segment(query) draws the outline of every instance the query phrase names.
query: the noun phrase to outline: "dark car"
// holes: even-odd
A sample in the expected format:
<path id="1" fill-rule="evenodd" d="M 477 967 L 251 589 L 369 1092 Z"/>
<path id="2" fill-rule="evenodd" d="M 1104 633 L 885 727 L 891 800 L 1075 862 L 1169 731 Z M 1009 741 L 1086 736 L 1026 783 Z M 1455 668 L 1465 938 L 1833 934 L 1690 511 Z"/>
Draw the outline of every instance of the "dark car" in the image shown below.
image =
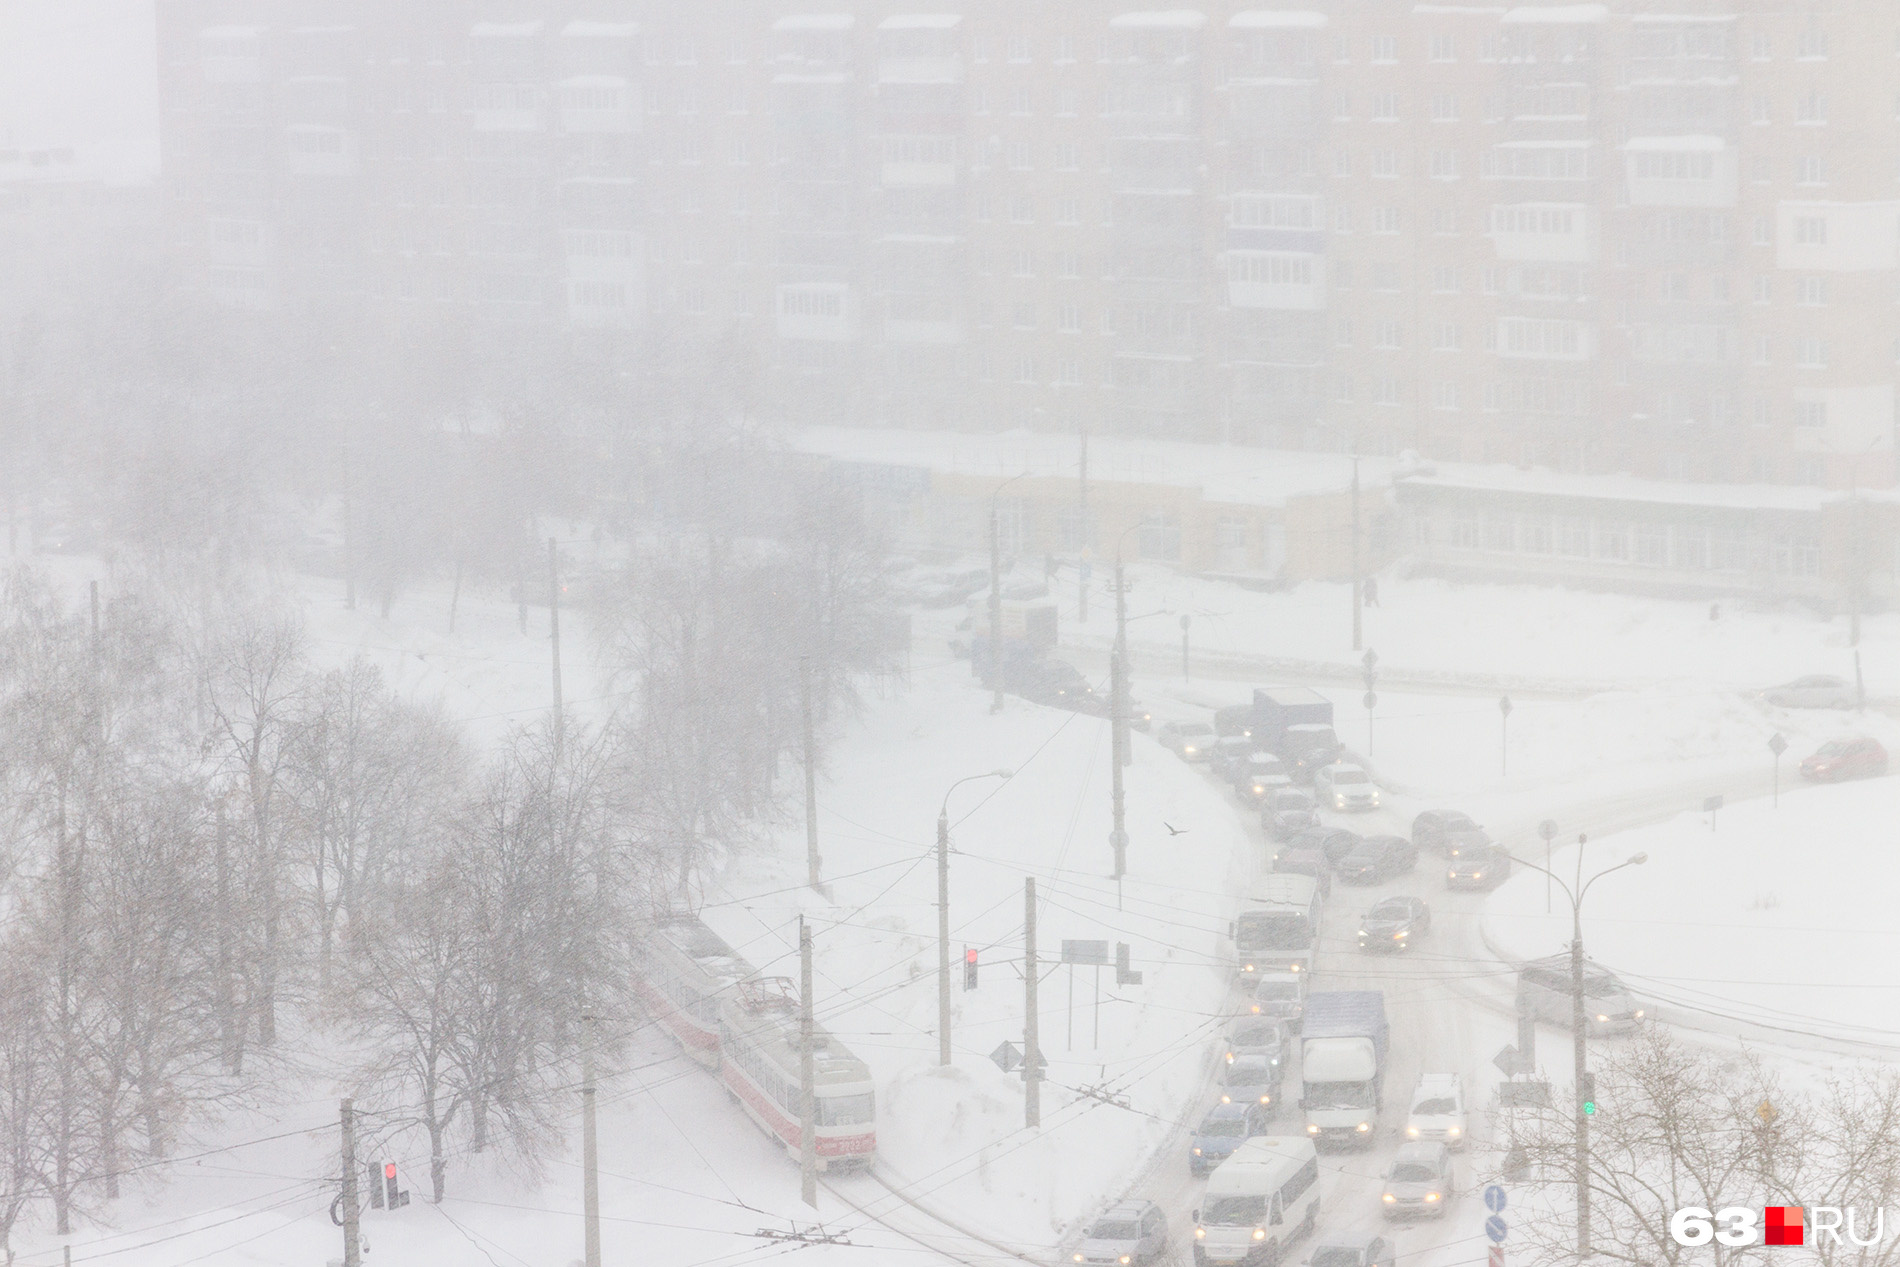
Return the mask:
<path id="1" fill-rule="evenodd" d="M 1034 702 L 1079 711 L 1098 713 L 1106 708 L 1105 702 L 1097 697 L 1087 679 L 1072 664 L 1056 659 L 1044 659 L 1018 672 L 1014 685 L 1015 692 Z"/>
<path id="2" fill-rule="evenodd" d="M 1192 1136 L 1189 1162 L 1191 1173 L 1201 1176 L 1226 1159 L 1247 1139 L 1270 1132 L 1269 1115 L 1265 1107 L 1257 1103 L 1222 1103 L 1214 1106 L 1195 1129 Z"/>
<path id="3" fill-rule="evenodd" d="M 1860 736 L 1830 741 L 1800 763 L 1800 774 L 1805 779 L 1818 782 L 1882 776 L 1887 772 L 1887 755 L 1883 747 L 1871 737 Z"/>
<path id="4" fill-rule="evenodd" d="M 1285 752 L 1291 775 L 1298 783 L 1312 784 L 1316 772 L 1339 761 L 1343 750 L 1330 726 L 1294 727 L 1288 728 Z"/>
<path id="5" fill-rule="evenodd" d="M 1229 1063 L 1241 1056 L 1257 1055 L 1265 1058 L 1275 1075 L 1283 1077 L 1291 1052 L 1291 1035 L 1288 1023 L 1265 1012 L 1250 1012 L 1237 1022 L 1227 1038 L 1225 1058 Z M 1250 1006 L 1261 1008 L 1283 1000 L 1270 999 L 1257 1001 Z M 1284 976 L 1299 981 L 1301 974 L 1274 974 L 1273 980 L 1278 981 Z M 1269 991 L 1273 995 L 1285 991 Z"/>
<path id="6" fill-rule="evenodd" d="M 1315 878 L 1322 897 L 1329 896 L 1332 871 L 1323 852 L 1316 847 L 1302 847 L 1288 843 L 1278 846 L 1273 854 L 1271 868 L 1274 872 L 1306 875 Z"/>
<path id="7" fill-rule="evenodd" d="M 1253 708 L 1251 704 L 1241 704 L 1218 709 L 1213 716 L 1213 724 L 1217 735 L 1221 737 L 1238 736 L 1248 738 L 1252 737 Z"/>
<path id="8" fill-rule="evenodd" d="M 1308 1256 L 1303 1261 L 1304 1267 L 1395 1267 L 1395 1245 L 1387 1238 L 1361 1233 L 1320 1234 Z"/>
<path id="9" fill-rule="evenodd" d="M 1271 840 L 1285 840 L 1298 832 L 1320 825 L 1315 801 L 1310 793 L 1297 788 L 1283 787 L 1268 793 L 1261 815 L 1261 825 Z"/>
<path id="10" fill-rule="evenodd" d="M 1362 920 L 1358 933 L 1359 949 L 1370 952 L 1405 950 L 1418 937 L 1429 929 L 1431 920 L 1429 908 L 1422 899 L 1406 895 L 1386 898 L 1375 905 Z"/>
<path id="11" fill-rule="evenodd" d="M 1335 869 L 1346 856 L 1363 843 L 1363 838 L 1357 833 L 1344 828 L 1321 826 L 1302 830 L 1293 834 L 1286 842 L 1290 847 L 1316 849 L 1323 855 L 1329 868 Z"/>
<path id="12" fill-rule="evenodd" d="M 1410 871 L 1416 866 L 1418 850 L 1407 838 L 1394 835 L 1376 835 L 1366 837 L 1336 864 L 1335 870 L 1342 883 L 1367 884 L 1381 883 L 1396 876 Z"/>
<path id="13" fill-rule="evenodd" d="M 1216 739 L 1207 759 L 1210 770 L 1216 779 L 1230 783 L 1237 779 L 1253 750 L 1251 739 L 1241 736 L 1223 736 Z"/>
<path id="14" fill-rule="evenodd" d="M 1462 812 L 1453 810 L 1426 810 L 1417 815 L 1412 823 L 1411 842 L 1419 849 L 1436 849 L 1454 857 L 1461 846 L 1469 844 L 1489 844 L 1489 838 L 1482 827 Z"/>
<path id="15" fill-rule="evenodd" d="M 1511 856 L 1502 846 L 1486 845 L 1481 847 L 1467 846 L 1451 861 L 1447 871 L 1447 888 L 1486 890 L 1494 888 L 1508 878 L 1511 870 Z"/>
<path id="16" fill-rule="evenodd" d="M 1239 765 L 1232 779 L 1236 795 L 1243 801 L 1264 805 L 1271 793 L 1280 788 L 1290 788 L 1291 780 L 1281 759 L 1269 752 L 1256 750 L 1250 753 L 1246 760 Z"/>
<path id="17" fill-rule="evenodd" d="M 1225 1063 L 1221 1103 L 1254 1103 L 1272 1113 L 1280 1098 L 1284 1070 L 1265 1053 L 1247 1050 L 1233 1052 Z"/>

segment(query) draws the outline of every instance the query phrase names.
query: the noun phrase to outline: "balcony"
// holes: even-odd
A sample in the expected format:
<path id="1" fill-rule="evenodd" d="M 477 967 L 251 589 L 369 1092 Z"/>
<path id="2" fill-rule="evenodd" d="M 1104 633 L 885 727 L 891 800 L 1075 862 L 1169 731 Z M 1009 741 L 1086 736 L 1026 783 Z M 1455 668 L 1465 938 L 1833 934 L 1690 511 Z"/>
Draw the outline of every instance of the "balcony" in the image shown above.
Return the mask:
<path id="1" fill-rule="evenodd" d="M 1229 303 L 1233 308 L 1250 309 L 1316 311 L 1324 308 L 1326 303 L 1325 260 L 1323 256 L 1302 253 L 1229 251 L 1226 255 Z"/>
<path id="2" fill-rule="evenodd" d="M 1624 148 L 1628 200 L 1631 206 L 1683 207 L 1732 207 L 1737 204 L 1739 155 L 1719 136 L 1688 135 L 1632 138 Z"/>
<path id="3" fill-rule="evenodd" d="M 561 81 L 558 90 L 560 126 L 568 134 L 631 134 L 639 130 L 641 114 L 639 92 L 626 77 L 605 75 L 573 76 Z"/>

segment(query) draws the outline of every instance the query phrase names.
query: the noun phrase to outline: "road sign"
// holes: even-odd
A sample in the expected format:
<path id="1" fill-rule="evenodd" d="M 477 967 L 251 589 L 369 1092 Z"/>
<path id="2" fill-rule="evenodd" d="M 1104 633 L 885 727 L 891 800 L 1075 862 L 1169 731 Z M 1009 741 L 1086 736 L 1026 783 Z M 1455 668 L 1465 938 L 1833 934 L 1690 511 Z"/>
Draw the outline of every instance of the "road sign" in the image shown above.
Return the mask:
<path id="1" fill-rule="evenodd" d="M 1558 831 L 1558 825 L 1554 819 L 1546 819 L 1541 821 L 1538 828 L 1539 836 L 1547 842 L 1553 840 Z"/>
<path id="2" fill-rule="evenodd" d="M 1363 697 L 1363 705 L 1369 711 L 1375 708 L 1377 703 L 1378 698 L 1375 692 L 1367 691 Z"/>
<path id="3" fill-rule="evenodd" d="M 1109 942 L 1105 940 L 1074 940 L 1064 939 L 1062 943 L 1061 962 L 1067 964 L 1075 964 L 1103 966 L 1110 962 Z"/>
<path id="4" fill-rule="evenodd" d="M 1778 757 L 1786 750 L 1788 744 L 1782 733 L 1776 732 L 1768 742 L 1768 746 L 1773 754 Z"/>
<path id="5" fill-rule="evenodd" d="M 1022 1063 L 1022 1052 L 1009 1040 L 1004 1040 L 990 1055 L 990 1059 L 1006 1074 L 1020 1067 Z"/>
<path id="6" fill-rule="evenodd" d="M 1766 1126 L 1771 1126 L 1778 1117 L 1780 1113 L 1771 1102 L 1765 1099 L 1756 1107 L 1755 1113 L 1759 1120 Z"/>
<path id="7" fill-rule="evenodd" d="M 1485 1188 L 1483 1197 L 1486 1208 L 1493 1214 L 1503 1213 L 1507 1204 L 1507 1195 L 1505 1190 L 1501 1185 L 1491 1184 Z"/>
<path id="8" fill-rule="evenodd" d="M 1486 1219 L 1484 1226 L 1485 1235 L 1495 1244 L 1501 1244 L 1508 1236 L 1508 1226 L 1502 1217 L 1494 1214 Z"/>
<path id="9" fill-rule="evenodd" d="M 1531 1071 L 1516 1045 L 1505 1045 L 1493 1058 L 1492 1062 L 1504 1075 L 1513 1076 Z"/>
<path id="10" fill-rule="evenodd" d="M 1499 704 L 1500 711 L 1503 715 L 1508 716 L 1514 707 L 1508 695 L 1500 697 Z"/>
<path id="11" fill-rule="evenodd" d="M 1539 1108 L 1549 1106 L 1549 1085 L 1547 1081 L 1509 1081 L 1498 1084 L 1498 1103 L 1501 1108 Z"/>
<path id="12" fill-rule="evenodd" d="M 1489 1254 L 1487 1267 L 1505 1267 L 1505 1257 L 1503 1248 L 1500 1244 L 1488 1247 Z"/>
<path id="13" fill-rule="evenodd" d="M 1705 798 L 1702 807 L 1703 812 L 1713 813 L 1723 807 L 1724 799 L 1722 795 L 1716 795 Z"/>
<path id="14" fill-rule="evenodd" d="M 1375 650 L 1368 648 L 1362 660 L 1365 670 L 1369 673 L 1374 670 L 1378 662 L 1378 657 Z"/>

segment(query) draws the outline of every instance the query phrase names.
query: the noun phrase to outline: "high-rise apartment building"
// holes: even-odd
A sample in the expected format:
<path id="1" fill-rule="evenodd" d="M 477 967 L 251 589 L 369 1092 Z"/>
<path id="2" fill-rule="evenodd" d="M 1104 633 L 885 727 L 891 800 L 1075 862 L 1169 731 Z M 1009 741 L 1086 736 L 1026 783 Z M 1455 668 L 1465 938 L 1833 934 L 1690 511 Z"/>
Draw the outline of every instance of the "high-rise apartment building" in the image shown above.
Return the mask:
<path id="1" fill-rule="evenodd" d="M 227 303 L 263 307 L 340 303 L 562 332 L 609 357 L 663 335 L 675 350 L 696 338 L 757 365 L 766 410 L 789 419 L 874 425 L 1074 430 L 1482 461 L 1696 481 L 1891 484 L 1900 266 L 1900 10 L 1859 0 L 1692 0 L 1498 4 L 1328 0 L 1154 9 L 1054 0 L 484 3 L 458 6 L 412 0 L 160 0 L 165 159 L 175 240 L 196 253 L 201 284 Z"/>

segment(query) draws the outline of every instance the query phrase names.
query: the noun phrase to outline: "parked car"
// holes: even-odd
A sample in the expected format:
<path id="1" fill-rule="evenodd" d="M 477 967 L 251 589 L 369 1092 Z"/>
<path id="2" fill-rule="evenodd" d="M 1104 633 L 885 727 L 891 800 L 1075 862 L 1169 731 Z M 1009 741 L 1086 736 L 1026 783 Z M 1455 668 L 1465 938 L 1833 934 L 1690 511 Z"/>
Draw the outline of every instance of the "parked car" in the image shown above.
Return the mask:
<path id="1" fill-rule="evenodd" d="M 1429 929 L 1431 920 L 1429 908 L 1422 899 L 1406 895 L 1385 898 L 1375 905 L 1362 919 L 1358 933 L 1358 945 L 1363 952 L 1402 951 Z"/>
<path id="2" fill-rule="evenodd" d="M 1288 972 L 1259 973 L 1254 984 L 1249 1016 L 1236 1030 L 1229 1043 L 1238 1044 L 1243 1036 L 1250 1033 L 1247 1025 L 1270 1021 L 1279 1023 L 1295 1033 L 1299 1028 L 1306 996 L 1308 974 Z"/>
<path id="3" fill-rule="evenodd" d="M 1412 1096 L 1405 1132 L 1407 1140 L 1439 1141 L 1452 1151 L 1463 1150 L 1467 1141 L 1468 1117 L 1460 1074 L 1421 1074 Z"/>
<path id="4" fill-rule="evenodd" d="M 1418 850 L 1407 838 L 1394 835 L 1375 835 L 1363 838 L 1357 846 L 1342 857 L 1335 868 L 1340 879 L 1343 883 L 1366 884 L 1380 883 L 1413 870 L 1417 862 Z"/>
<path id="5" fill-rule="evenodd" d="M 1888 761 L 1884 747 L 1871 737 L 1858 736 L 1830 741 L 1800 763 L 1800 776 L 1810 781 L 1829 782 L 1885 775 Z"/>
<path id="6" fill-rule="evenodd" d="M 1191 1174 L 1202 1175 L 1228 1157 L 1246 1139 L 1270 1133 L 1267 1109 L 1258 1103 L 1222 1103 L 1214 1106 L 1195 1129 L 1191 1139 L 1189 1163 Z"/>
<path id="7" fill-rule="evenodd" d="M 1310 1253 L 1303 1261 L 1303 1267 L 1395 1267 L 1396 1250 L 1393 1242 L 1385 1237 L 1347 1232 L 1331 1232 L 1318 1235 Z"/>
<path id="8" fill-rule="evenodd" d="M 947 572 L 936 572 L 914 577 L 907 589 L 914 602 L 925 608 L 947 608 L 963 604 L 974 594 L 987 589 L 990 577 L 987 568 Z"/>
<path id="9" fill-rule="evenodd" d="M 1272 841 L 1285 839 L 1300 831 L 1320 825 L 1314 798 L 1306 791 L 1290 787 L 1276 788 L 1267 794 L 1261 816 L 1261 826 Z"/>
<path id="10" fill-rule="evenodd" d="M 1441 1218 L 1450 1202 L 1453 1186 L 1452 1161 L 1444 1143 L 1419 1141 L 1403 1143 L 1384 1173 L 1382 1201 L 1387 1219 L 1407 1217 Z"/>
<path id="11" fill-rule="evenodd" d="M 1840 677 L 1831 675 L 1809 675 L 1762 691 L 1758 698 L 1768 705 L 1785 708 L 1850 709 L 1858 705 L 1858 694 L 1852 684 Z"/>
<path id="12" fill-rule="evenodd" d="M 1218 735 L 1222 737 L 1239 736 L 1251 739 L 1253 732 L 1252 728 L 1253 708 L 1251 702 L 1227 707 L 1216 710 L 1213 716 L 1213 724 Z"/>
<path id="13" fill-rule="evenodd" d="M 1186 761 L 1203 761 L 1207 760 L 1216 737 L 1212 726 L 1204 723 L 1182 722 L 1167 722 L 1162 725 L 1156 733 L 1157 740 L 1165 747 Z"/>
<path id="14" fill-rule="evenodd" d="M 1265 1054 L 1251 1051 L 1234 1052 L 1225 1063 L 1224 1080 L 1220 1098 L 1222 1103 L 1255 1103 L 1269 1111 L 1279 1102 L 1283 1075 L 1280 1067 Z"/>
<path id="15" fill-rule="evenodd" d="M 1239 776 L 1253 750 L 1251 739 L 1241 736 L 1216 737 L 1207 757 L 1209 767 L 1215 778 L 1223 782 L 1233 783 Z"/>
<path id="16" fill-rule="evenodd" d="M 1086 1264 L 1148 1264 L 1161 1260 L 1167 1241 L 1166 1219 L 1162 1211 L 1152 1200 L 1121 1201 L 1101 1215 L 1089 1228 L 1081 1244 L 1074 1253 L 1074 1262 Z"/>
<path id="17" fill-rule="evenodd" d="M 1559 954 L 1525 964 L 1518 973 L 1517 1004 L 1518 1012 L 1568 1029 L 1574 1022 L 1574 987 L 1573 968 L 1569 954 Z M 1623 983 L 1612 972 L 1586 960 L 1583 973 L 1585 1028 L 1588 1036 L 1619 1033 L 1633 1028 L 1645 1015 Z"/>
<path id="18" fill-rule="evenodd" d="M 1357 833 L 1344 828 L 1319 826 L 1302 830 L 1288 838 L 1287 845 L 1296 848 L 1316 849 L 1322 854 L 1329 869 L 1336 869 L 1340 862 L 1362 843 L 1363 838 Z"/>
<path id="19" fill-rule="evenodd" d="M 1466 844 L 1489 844 L 1489 838 L 1482 827 L 1462 812 L 1454 810 L 1426 810 L 1417 815 L 1412 824 L 1411 835 L 1412 843 L 1420 849 L 1434 849 L 1443 851 L 1449 856 L 1456 856 L 1457 847 Z"/>
<path id="20" fill-rule="evenodd" d="M 1379 790 L 1363 767 L 1351 763 L 1335 762 L 1316 771 L 1313 784 L 1316 798 L 1321 804 L 1340 811 L 1367 811 L 1377 808 L 1380 802 Z"/>
<path id="21" fill-rule="evenodd" d="M 1330 887 L 1332 870 L 1323 852 L 1315 846 L 1286 843 L 1275 849 L 1272 860 L 1272 870 L 1277 873 L 1297 874 L 1311 876 L 1317 883 L 1322 897 L 1330 896 Z"/>
<path id="22" fill-rule="evenodd" d="M 1486 845 L 1482 847 L 1466 846 L 1451 862 L 1447 871 L 1447 888 L 1487 890 L 1494 888 L 1508 878 L 1511 870 L 1511 856 L 1502 846 Z"/>
<path id="23" fill-rule="evenodd" d="M 1271 793 L 1281 788 L 1292 789 L 1292 781 L 1282 760 L 1271 753 L 1257 750 L 1251 752 L 1245 761 L 1239 765 L 1232 781 L 1236 794 L 1241 800 L 1257 804 L 1264 804 Z"/>

